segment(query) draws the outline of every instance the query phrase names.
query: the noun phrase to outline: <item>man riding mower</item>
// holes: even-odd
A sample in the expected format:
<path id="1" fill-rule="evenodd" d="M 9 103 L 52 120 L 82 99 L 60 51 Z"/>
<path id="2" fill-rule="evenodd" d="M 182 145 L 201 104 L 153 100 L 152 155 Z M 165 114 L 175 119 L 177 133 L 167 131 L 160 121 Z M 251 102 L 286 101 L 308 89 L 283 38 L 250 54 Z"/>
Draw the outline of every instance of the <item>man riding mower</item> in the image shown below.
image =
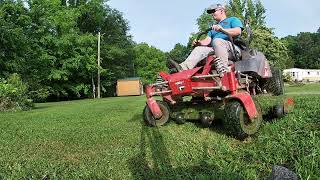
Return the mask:
<path id="1" fill-rule="evenodd" d="M 259 94 L 266 94 L 279 95 L 283 94 L 283 84 L 280 73 L 273 68 L 270 68 L 268 61 L 262 53 L 255 50 L 249 49 L 248 43 L 238 40 L 234 42 L 234 37 L 238 38 L 238 34 L 232 31 L 232 25 L 236 24 L 236 27 L 242 27 L 242 23 L 239 25 L 233 22 L 235 17 L 227 18 L 219 15 L 218 11 L 224 13 L 224 7 L 219 4 L 210 7 L 207 11 L 219 22 L 219 28 L 216 24 L 206 31 L 199 34 L 195 42 L 199 42 L 200 36 L 204 34 L 221 34 L 217 37 L 222 37 L 228 40 L 230 47 L 229 51 L 231 55 L 222 57 L 217 55 L 216 48 L 209 47 L 205 47 L 208 51 L 203 66 L 200 61 L 201 59 L 186 61 L 180 64 L 174 63 L 178 72 L 171 74 L 164 72 L 160 72 L 156 83 L 145 86 L 147 101 L 143 114 L 145 122 L 149 125 L 154 126 L 162 126 L 171 118 L 175 120 L 179 125 L 188 120 L 200 119 L 201 123 L 206 127 L 212 124 L 212 122 L 219 119 L 223 121 L 223 124 L 230 134 L 242 139 L 257 132 L 262 122 L 262 112 L 259 103 L 255 100 L 255 96 Z M 275 110 L 282 116 L 286 110 L 284 103 L 282 101 Z M 153 96 L 162 96 L 162 101 L 156 101 Z M 242 49 L 238 54 L 237 48 Z M 197 45 L 204 45 L 201 43 L 194 43 Z M 216 42 L 213 37 L 210 41 Z M 193 62 L 195 67 L 191 67 Z M 246 31 L 250 32 L 249 27 Z M 227 60 L 222 58 L 227 57 Z"/>

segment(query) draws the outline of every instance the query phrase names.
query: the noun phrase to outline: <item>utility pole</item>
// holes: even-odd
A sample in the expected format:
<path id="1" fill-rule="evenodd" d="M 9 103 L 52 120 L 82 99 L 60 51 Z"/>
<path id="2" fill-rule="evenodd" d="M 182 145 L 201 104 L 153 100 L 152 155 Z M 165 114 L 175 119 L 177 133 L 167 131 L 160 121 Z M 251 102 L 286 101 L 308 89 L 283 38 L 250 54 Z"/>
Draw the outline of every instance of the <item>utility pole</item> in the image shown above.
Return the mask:
<path id="1" fill-rule="evenodd" d="M 98 63 L 98 67 L 97 82 L 97 98 L 98 98 L 102 97 L 100 95 L 100 88 L 101 90 L 100 85 L 100 41 L 101 35 L 99 30 L 98 35 L 98 60 L 97 58 Z"/>

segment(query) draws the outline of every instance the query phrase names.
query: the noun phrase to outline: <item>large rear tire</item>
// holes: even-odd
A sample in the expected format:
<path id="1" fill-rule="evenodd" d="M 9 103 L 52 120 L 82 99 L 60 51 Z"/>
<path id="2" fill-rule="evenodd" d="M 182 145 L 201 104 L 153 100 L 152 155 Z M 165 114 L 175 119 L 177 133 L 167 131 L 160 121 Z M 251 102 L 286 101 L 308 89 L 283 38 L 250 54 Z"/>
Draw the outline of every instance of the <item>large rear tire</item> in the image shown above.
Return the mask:
<path id="1" fill-rule="evenodd" d="M 242 140 L 251 135 L 255 134 L 259 129 L 261 125 L 262 121 L 261 109 L 260 108 L 256 102 L 256 108 L 258 112 L 259 116 L 252 121 L 251 122 L 248 115 L 242 104 L 238 101 L 229 101 L 225 106 L 225 111 L 224 126 L 229 133 L 239 139 Z"/>
<path id="2" fill-rule="evenodd" d="M 271 93 L 276 96 L 283 95 L 284 93 L 284 84 L 282 75 L 281 70 L 278 69 L 272 66 L 269 68 L 271 69 L 272 77 L 267 79 L 264 85 L 264 89 L 269 93 Z"/>
<path id="3" fill-rule="evenodd" d="M 165 124 L 169 120 L 170 112 L 168 105 L 165 102 L 161 101 L 157 101 L 158 106 L 159 104 L 160 109 L 163 114 L 160 118 L 156 119 L 153 115 L 148 105 L 146 105 L 143 112 L 144 120 L 147 125 L 154 126 L 161 126 Z"/>

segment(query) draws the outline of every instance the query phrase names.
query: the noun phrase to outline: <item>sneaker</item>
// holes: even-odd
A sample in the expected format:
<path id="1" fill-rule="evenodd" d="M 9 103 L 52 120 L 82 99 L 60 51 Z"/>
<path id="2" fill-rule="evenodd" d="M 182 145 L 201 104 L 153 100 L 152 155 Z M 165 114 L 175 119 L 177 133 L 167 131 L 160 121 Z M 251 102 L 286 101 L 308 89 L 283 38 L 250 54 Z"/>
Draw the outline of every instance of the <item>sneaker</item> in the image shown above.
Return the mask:
<path id="1" fill-rule="evenodd" d="M 174 67 L 177 71 L 177 72 L 181 72 L 183 69 L 182 68 L 178 63 L 171 59 L 169 59 L 169 61 Z"/>

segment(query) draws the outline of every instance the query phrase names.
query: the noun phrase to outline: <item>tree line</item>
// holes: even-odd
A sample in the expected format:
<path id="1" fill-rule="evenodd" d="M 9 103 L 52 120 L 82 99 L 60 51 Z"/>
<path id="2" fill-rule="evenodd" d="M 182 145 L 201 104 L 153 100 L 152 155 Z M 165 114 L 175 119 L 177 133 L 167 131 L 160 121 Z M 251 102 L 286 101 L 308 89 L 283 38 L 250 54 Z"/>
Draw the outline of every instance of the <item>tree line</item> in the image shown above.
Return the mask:
<path id="1" fill-rule="evenodd" d="M 167 58 L 171 58 L 179 62 L 183 61 L 192 48 L 191 43 L 195 35 L 191 34 L 187 45 L 178 44 L 169 52 L 164 52 L 145 43 L 136 44 L 129 34 L 130 27 L 128 22 L 119 11 L 110 7 L 107 0 L 0 0 L 0 83 L 4 86 L 0 86 L 0 101 L 4 94 L 16 90 L 8 88 L 9 78 L 23 82 L 26 96 L 36 102 L 63 100 L 94 97 L 97 84 L 97 70 L 101 71 L 101 78 L 102 96 L 113 96 L 115 91 L 115 84 L 117 79 L 140 76 L 145 84 L 153 82 L 157 73 L 162 70 L 168 70 Z M 254 33 L 254 39 L 251 46 L 263 51 L 273 64 L 283 69 L 295 66 L 305 68 L 319 68 L 319 33 L 302 33 L 296 36 L 291 36 L 281 39 L 274 36 L 272 29 L 267 27 L 265 23 L 265 10 L 261 1 L 243 0 L 230 0 L 228 6 L 229 15 L 249 20 Z M 199 31 L 206 29 L 213 19 L 204 12 L 197 20 Z M 101 32 L 101 67 L 97 66 L 97 33 Z"/>

